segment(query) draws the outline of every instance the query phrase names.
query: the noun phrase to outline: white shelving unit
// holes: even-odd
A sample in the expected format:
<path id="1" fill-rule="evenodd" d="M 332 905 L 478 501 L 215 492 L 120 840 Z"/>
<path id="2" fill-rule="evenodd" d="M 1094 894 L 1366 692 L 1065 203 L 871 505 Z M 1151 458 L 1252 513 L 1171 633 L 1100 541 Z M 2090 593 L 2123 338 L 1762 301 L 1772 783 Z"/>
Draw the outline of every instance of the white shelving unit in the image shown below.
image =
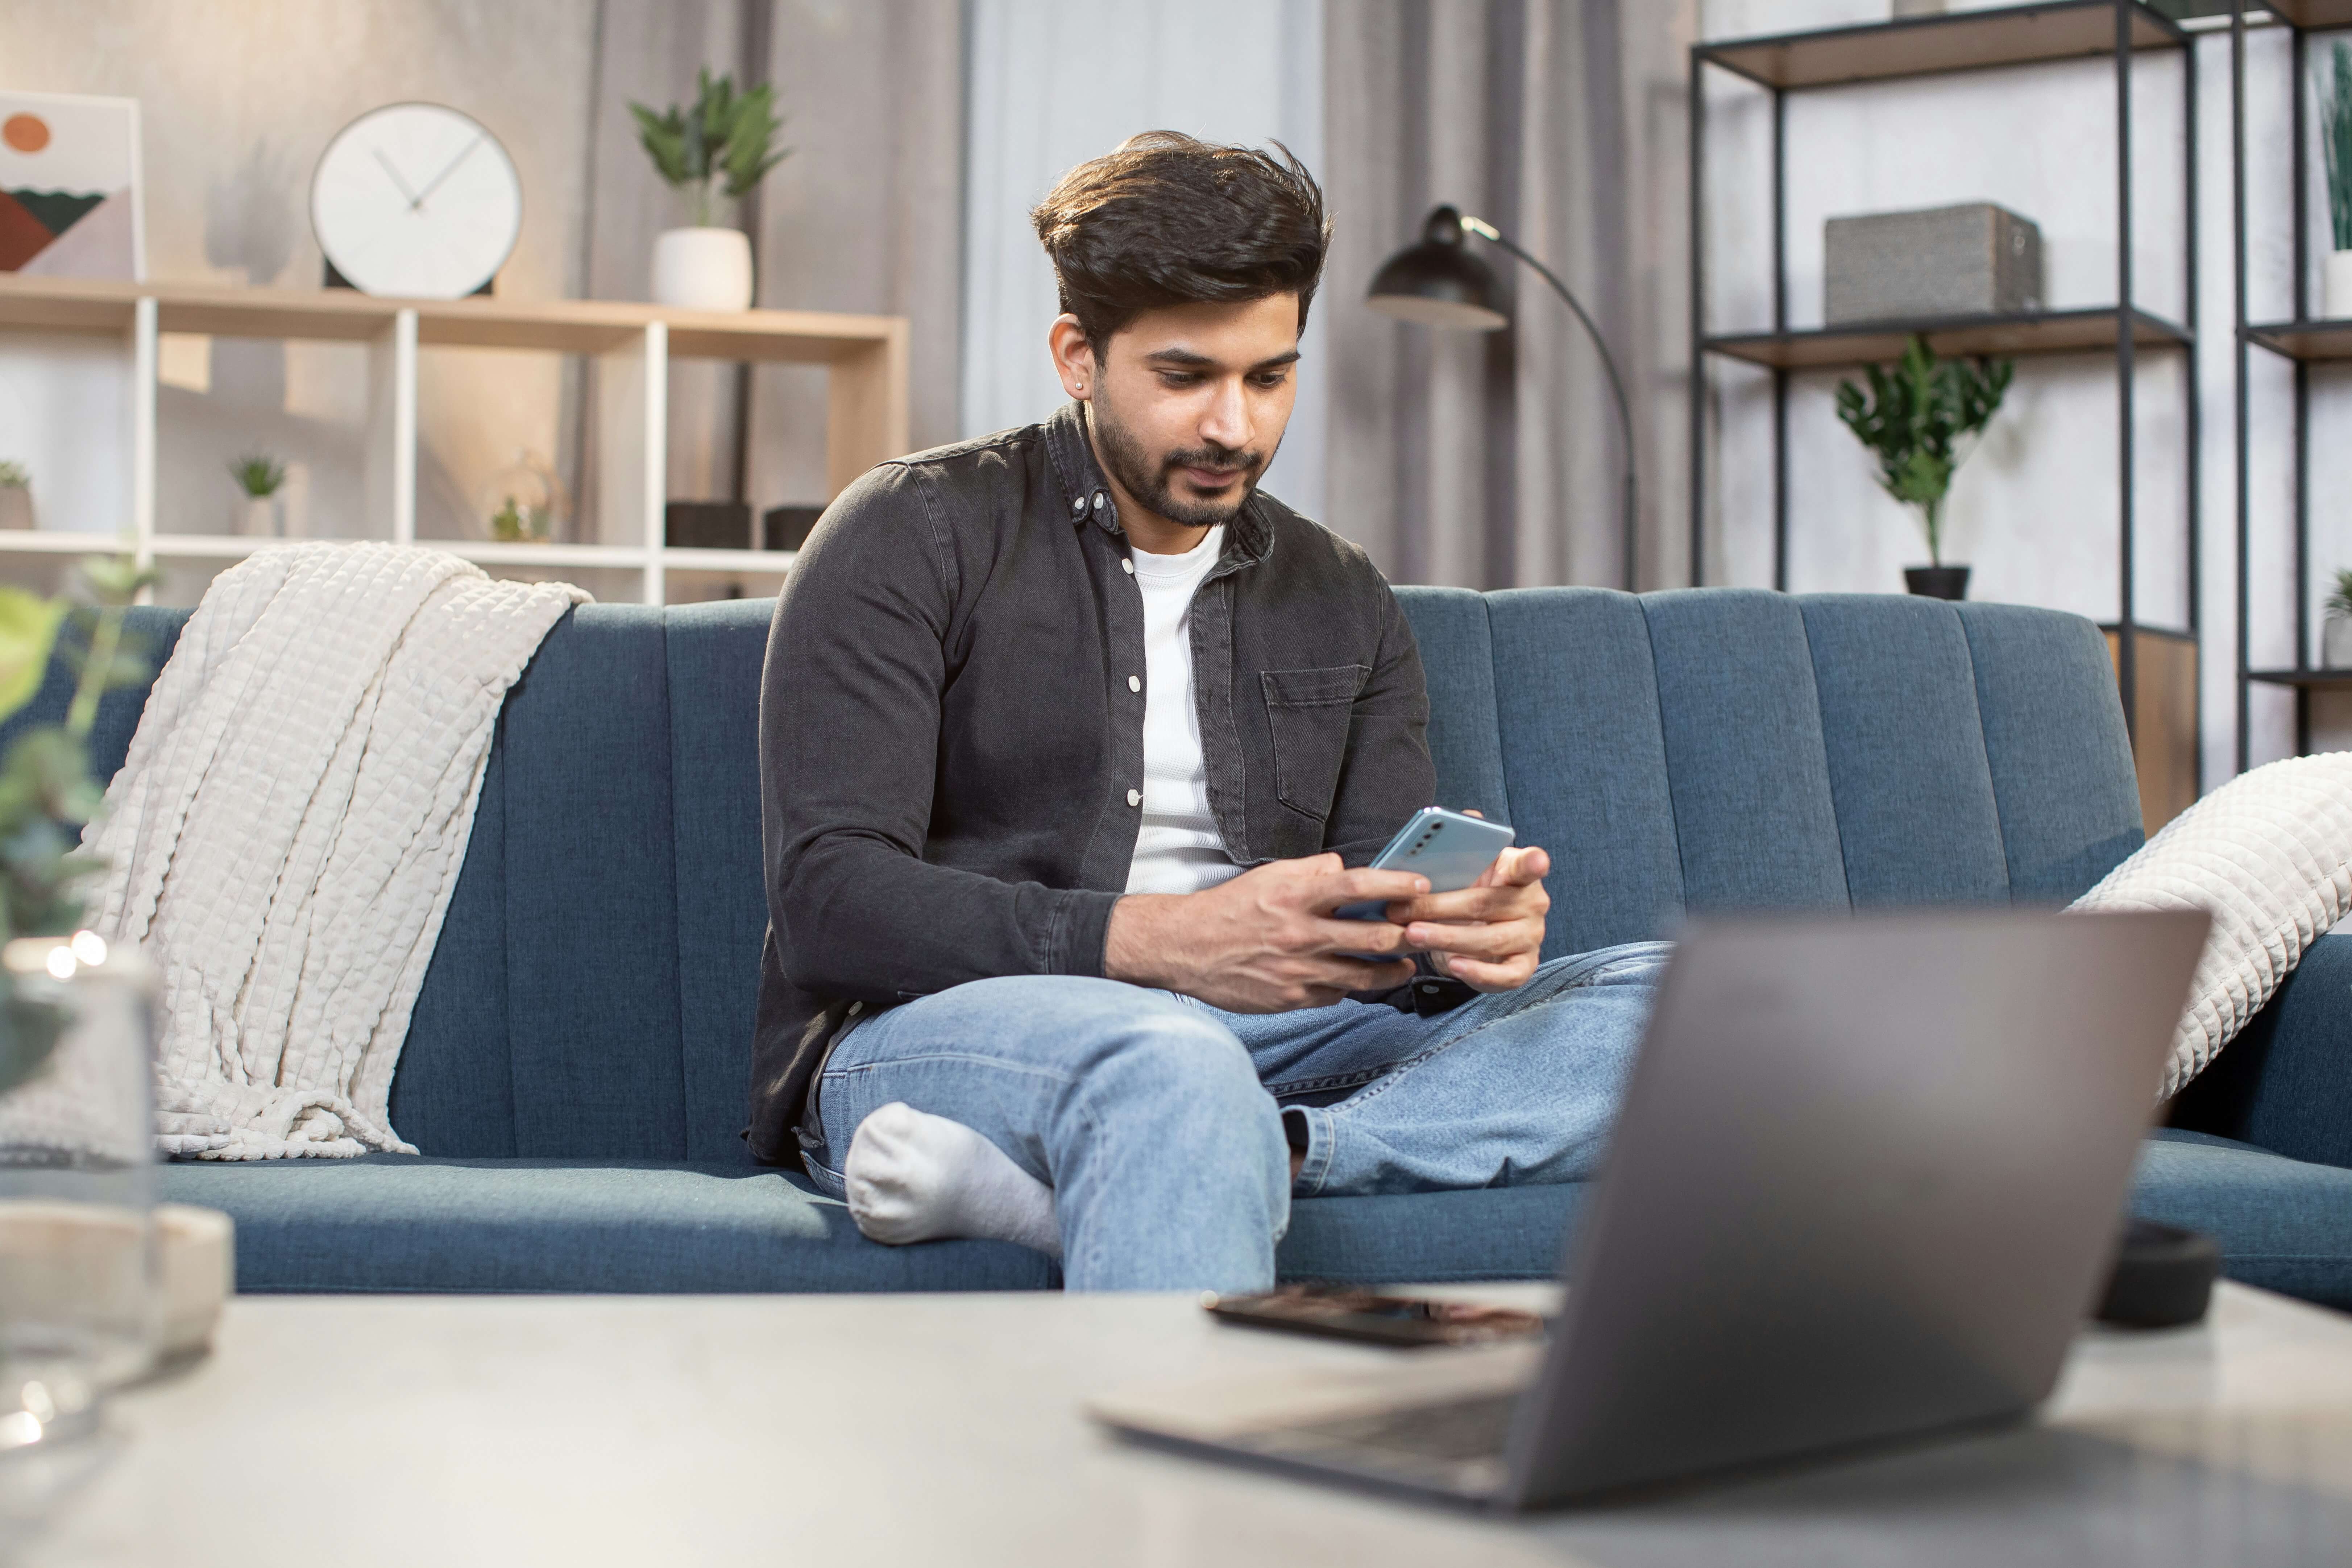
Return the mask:
<path id="1" fill-rule="evenodd" d="M 827 498 L 868 468 L 908 448 L 908 328 L 904 318 L 792 311 L 697 312 L 610 301 L 398 300 L 333 289 L 312 292 L 51 279 L 0 274 L 0 331 L 114 338 L 123 345 L 131 377 L 129 511 L 120 533 L 0 531 L 0 561 L 130 550 L 143 563 L 231 561 L 278 542 L 265 539 L 157 531 L 157 396 L 163 333 L 363 343 L 370 353 L 370 410 L 363 476 L 370 538 L 416 543 L 417 358 L 420 347 L 517 349 L 597 356 L 599 535 L 629 542 L 540 544 L 458 540 L 423 542 L 488 566 L 611 569 L 639 574 L 644 603 L 663 604 L 671 570 L 781 576 L 791 565 L 791 552 L 668 548 L 665 542 L 667 373 L 672 358 L 820 363 L 828 366 Z"/>

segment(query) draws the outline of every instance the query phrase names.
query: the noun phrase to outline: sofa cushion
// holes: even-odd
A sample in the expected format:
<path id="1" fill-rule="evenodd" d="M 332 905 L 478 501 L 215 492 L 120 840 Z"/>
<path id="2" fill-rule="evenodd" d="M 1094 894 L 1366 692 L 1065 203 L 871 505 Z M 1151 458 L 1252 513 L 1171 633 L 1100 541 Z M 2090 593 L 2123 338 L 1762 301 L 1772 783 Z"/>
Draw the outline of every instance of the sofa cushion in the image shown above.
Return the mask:
<path id="1" fill-rule="evenodd" d="M 2161 1093 L 2169 1098 L 2202 1071 L 2266 1005 L 2308 951 L 2352 909 L 2352 753 L 2331 752 L 2277 760 L 2224 783 L 2190 805 L 2071 907 L 2086 910 L 2210 910 L 2212 925 L 2176 1036 Z"/>
<path id="2" fill-rule="evenodd" d="M 738 1161 L 691 1164 L 612 1159 L 474 1160 L 374 1154 L 358 1159 L 238 1164 L 174 1162 L 159 1168 L 162 1197 L 223 1209 L 236 1222 L 237 1289 L 246 1291 L 403 1290 L 433 1293 L 548 1291 L 697 1292 L 1044 1289 L 1058 1281 L 1043 1256 L 1009 1244 L 961 1240 L 893 1249 L 865 1241 L 840 1204 L 814 1194 L 800 1178 Z"/>
<path id="3" fill-rule="evenodd" d="M 1507 792 L 1496 714 L 1496 673 L 1498 662 L 1491 641 L 1487 596 L 1464 588 L 1408 587 L 1396 590 L 1400 605 L 1414 633 L 1430 704 L 1428 742 L 1437 773 L 1436 802 L 1453 809 L 1475 809 L 1498 821 L 1515 822 L 1517 807 Z"/>
<path id="4" fill-rule="evenodd" d="M 2012 900 L 2031 904 L 2064 904 L 2078 897 L 2141 845 L 2144 837 L 2136 772 L 2108 656 L 2097 627 L 2082 617 L 2021 605 L 1970 603 L 1954 607 L 1967 634 Z"/>
<path id="5" fill-rule="evenodd" d="M 1542 953 L 1546 960 L 1624 942 L 1669 937 L 1680 922 L 1684 900 L 1683 868 L 1675 832 L 1655 671 L 1641 601 L 1630 595 L 1598 589 L 1541 588 L 1487 595 L 1503 761 L 1519 842 L 1546 847 L 1553 867 L 1545 883 L 1553 901 Z M 1401 602 L 1413 614 L 1416 590 L 1399 590 Z"/>
<path id="6" fill-rule="evenodd" d="M 2007 903 L 2009 880 L 1968 638 L 1952 604 L 1921 597 L 1837 594 L 1800 599 L 1816 688 L 1847 887 L 1854 906 Z"/>
<path id="7" fill-rule="evenodd" d="M 2303 1162 L 2221 1136 L 2177 1129 L 2159 1130 L 2142 1150 L 2135 1182 L 2133 1209 L 2144 1216 L 2211 1234 L 2221 1243 L 2226 1274 L 2234 1279 L 2343 1309 L 2352 1309 L 2352 1170 Z"/>
<path id="8" fill-rule="evenodd" d="M 238 1287 L 248 1291 L 323 1290 L 722 1292 L 1047 1289 L 1058 1284 L 1058 1270 L 1039 1255 L 1006 1244 L 958 1241 L 886 1248 L 858 1236 L 844 1207 L 795 1176 L 735 1161 L 690 1163 L 593 1159 L 480 1160 L 376 1155 L 355 1160 L 231 1164 L 178 1161 L 159 1168 L 163 1198 L 222 1208 L 236 1220 Z M 1540 1279 L 1556 1274 L 1587 1183 L 1474 1191 L 1299 1201 L 1276 1260 L 1281 1278 L 1370 1284 Z M 2339 1306 L 2352 1307 L 2352 1172 L 2301 1163 L 2210 1134 L 2161 1131 L 2143 1150 L 2133 1198 L 2135 1212 L 2221 1236 L 2231 1278 Z"/>
<path id="9" fill-rule="evenodd" d="M 1059 1270 L 1041 1255 L 1001 1242 L 951 1241 L 888 1248 L 859 1237 L 843 1205 L 814 1192 L 802 1177 L 738 1161 L 689 1163 L 583 1159 L 479 1160 L 380 1155 L 356 1159 L 239 1164 L 175 1161 L 158 1169 L 162 1197 L 223 1209 L 236 1221 L 237 1288 L 247 1291 L 402 1290 L 429 1292 L 612 1291 L 629 1292 L 856 1291 L 1045 1289 L 1059 1285 Z M 1283 1278 L 1359 1281 L 1513 1279 L 1546 1276 L 1557 1268 L 1563 1230 L 1583 1189 L 1581 1185 L 1301 1201 L 1277 1260 Z"/>
<path id="10" fill-rule="evenodd" d="M 773 600 L 738 600 L 670 608 L 667 620 L 679 1025 L 687 1159 L 727 1162 L 741 1160 L 759 967 L 768 917 L 762 865 L 756 710 Z"/>
<path id="11" fill-rule="evenodd" d="M 2170 1123 L 2276 1151 L 2295 1160 L 2352 1168 L 2352 931 L 2338 931 L 2313 942 L 2268 1006 L 2173 1103 Z"/>

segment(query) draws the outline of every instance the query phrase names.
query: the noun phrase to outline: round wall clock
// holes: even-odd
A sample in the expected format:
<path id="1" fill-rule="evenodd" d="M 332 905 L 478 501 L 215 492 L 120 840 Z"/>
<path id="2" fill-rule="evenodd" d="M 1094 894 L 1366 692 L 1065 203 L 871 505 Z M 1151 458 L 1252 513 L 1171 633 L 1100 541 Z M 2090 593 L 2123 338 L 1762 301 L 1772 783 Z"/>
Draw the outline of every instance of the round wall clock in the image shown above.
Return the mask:
<path id="1" fill-rule="evenodd" d="M 463 112 L 433 103 L 409 102 L 381 107 L 351 122 L 331 142 L 316 166 L 310 196 L 313 231 L 331 266 L 347 281 L 370 294 L 453 300 L 478 291 L 494 277 L 515 246 L 521 221 L 521 188 L 513 161 L 488 129 Z"/>

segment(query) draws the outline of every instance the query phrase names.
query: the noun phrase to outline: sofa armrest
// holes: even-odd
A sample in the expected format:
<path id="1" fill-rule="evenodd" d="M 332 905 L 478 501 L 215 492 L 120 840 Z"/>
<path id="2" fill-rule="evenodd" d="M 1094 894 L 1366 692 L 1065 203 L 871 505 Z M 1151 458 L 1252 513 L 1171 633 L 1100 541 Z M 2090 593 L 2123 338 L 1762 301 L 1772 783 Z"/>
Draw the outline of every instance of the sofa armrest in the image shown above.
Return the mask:
<path id="1" fill-rule="evenodd" d="M 2329 933 L 2315 943 L 2265 1008 L 2172 1103 L 2168 1120 L 2172 1126 L 2229 1137 L 2297 1159 L 2352 1168 L 2352 933 Z"/>

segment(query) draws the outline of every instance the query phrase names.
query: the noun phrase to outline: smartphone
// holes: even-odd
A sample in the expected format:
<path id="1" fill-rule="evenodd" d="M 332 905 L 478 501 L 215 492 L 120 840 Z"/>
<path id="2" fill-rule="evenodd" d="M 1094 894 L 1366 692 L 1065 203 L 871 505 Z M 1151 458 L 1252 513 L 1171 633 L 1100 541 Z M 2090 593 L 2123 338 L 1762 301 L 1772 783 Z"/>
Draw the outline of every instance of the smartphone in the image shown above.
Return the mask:
<path id="1" fill-rule="evenodd" d="M 1437 807 L 1426 807 L 1415 814 L 1370 863 L 1370 869 L 1412 871 L 1427 878 L 1432 892 L 1452 892 L 1473 886 L 1516 837 L 1509 826 Z M 1337 918 L 1369 921 L 1385 919 L 1386 901 L 1366 901 L 1341 906 L 1333 911 Z"/>
<path id="2" fill-rule="evenodd" d="M 1225 1322 L 1396 1346 L 1481 1344 L 1542 1334 L 1546 1321 L 1536 1313 L 1470 1303 L 1381 1294 L 1361 1288 L 1323 1285 L 1291 1285 L 1265 1294 L 1208 1297 L 1202 1304 L 1212 1315 Z"/>

